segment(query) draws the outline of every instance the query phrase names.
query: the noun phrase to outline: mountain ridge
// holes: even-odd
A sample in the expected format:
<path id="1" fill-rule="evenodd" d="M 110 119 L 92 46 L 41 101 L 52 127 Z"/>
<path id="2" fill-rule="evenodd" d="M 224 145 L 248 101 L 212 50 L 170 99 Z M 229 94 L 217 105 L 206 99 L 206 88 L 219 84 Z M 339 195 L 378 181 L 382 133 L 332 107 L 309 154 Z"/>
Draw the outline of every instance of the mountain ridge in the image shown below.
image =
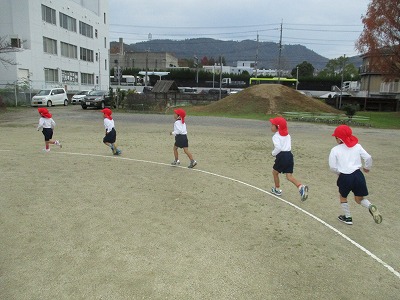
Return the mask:
<path id="1" fill-rule="evenodd" d="M 140 52 L 148 51 L 153 52 L 168 52 L 173 54 L 179 59 L 192 59 L 196 55 L 200 60 L 204 57 L 217 59 L 221 56 L 223 56 L 227 65 L 236 66 L 237 61 L 257 61 L 257 67 L 260 69 L 277 69 L 279 57 L 279 44 L 272 42 L 259 42 L 251 40 L 235 41 L 225 41 L 208 38 L 192 38 L 194 39 L 176 40 L 161 39 L 145 41 L 132 44 L 124 44 L 124 50 Z M 324 57 L 300 44 L 294 45 L 283 45 L 281 51 L 281 69 L 287 70 L 291 70 L 304 61 L 311 63 L 316 70 L 322 70 L 330 59 Z M 349 57 L 348 63 L 353 63 L 356 67 L 360 66 L 362 61 L 359 56 Z M 111 47 L 118 47 L 119 42 L 111 42 Z"/>

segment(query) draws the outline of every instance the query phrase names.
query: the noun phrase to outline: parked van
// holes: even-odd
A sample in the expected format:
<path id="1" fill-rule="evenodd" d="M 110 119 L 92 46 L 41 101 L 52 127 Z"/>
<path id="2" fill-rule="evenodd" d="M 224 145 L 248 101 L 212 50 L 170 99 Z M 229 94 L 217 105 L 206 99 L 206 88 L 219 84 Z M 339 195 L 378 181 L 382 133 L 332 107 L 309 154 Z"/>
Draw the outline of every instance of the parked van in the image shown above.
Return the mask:
<path id="1" fill-rule="evenodd" d="M 53 88 L 51 89 L 45 89 L 40 91 L 32 98 L 31 102 L 31 106 L 45 106 L 50 107 L 54 105 L 62 105 L 67 106 L 68 104 L 68 99 L 66 91 L 62 88 Z"/>

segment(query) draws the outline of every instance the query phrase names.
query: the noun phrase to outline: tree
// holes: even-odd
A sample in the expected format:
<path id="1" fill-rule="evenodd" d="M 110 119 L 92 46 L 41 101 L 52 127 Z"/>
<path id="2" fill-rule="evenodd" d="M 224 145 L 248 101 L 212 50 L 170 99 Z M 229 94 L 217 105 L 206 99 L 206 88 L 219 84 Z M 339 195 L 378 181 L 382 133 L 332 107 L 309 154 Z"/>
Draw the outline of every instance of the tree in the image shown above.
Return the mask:
<path id="1" fill-rule="evenodd" d="M 364 25 L 364 29 L 356 43 L 356 49 L 367 56 L 369 64 L 370 71 L 379 71 L 388 78 L 400 76 L 400 0 L 372 0 L 368 7 L 366 15 L 361 18 Z"/>
<path id="2" fill-rule="evenodd" d="M 206 66 L 209 65 L 209 61 L 207 57 L 208 56 L 204 56 L 201 60 L 201 64 L 202 66 Z"/>
<path id="3" fill-rule="evenodd" d="M 292 71 L 291 73 L 292 77 L 297 78 L 297 67 L 298 69 L 298 76 L 303 78 L 305 77 L 309 77 L 307 78 L 313 77 L 313 74 L 315 69 L 312 64 L 307 62 L 308 61 L 303 61 L 302 63 L 297 65 Z"/>
<path id="4" fill-rule="evenodd" d="M 343 68 L 344 65 L 343 77 L 349 79 L 358 78 L 359 74 L 359 73 L 356 67 L 352 64 L 347 63 L 348 59 L 347 57 L 342 56 L 340 57 L 335 59 L 329 60 L 327 64 L 323 70 L 318 74 L 318 77 L 326 78 L 330 78 L 341 77 Z"/>
<path id="5" fill-rule="evenodd" d="M 6 37 L 0 37 L 0 61 L 6 69 L 7 67 L 7 65 L 16 65 L 17 63 L 11 59 L 6 57 L 8 55 L 4 56 L 3 54 L 14 52 L 18 52 L 22 50 L 20 48 L 12 47 L 12 46 Z"/>

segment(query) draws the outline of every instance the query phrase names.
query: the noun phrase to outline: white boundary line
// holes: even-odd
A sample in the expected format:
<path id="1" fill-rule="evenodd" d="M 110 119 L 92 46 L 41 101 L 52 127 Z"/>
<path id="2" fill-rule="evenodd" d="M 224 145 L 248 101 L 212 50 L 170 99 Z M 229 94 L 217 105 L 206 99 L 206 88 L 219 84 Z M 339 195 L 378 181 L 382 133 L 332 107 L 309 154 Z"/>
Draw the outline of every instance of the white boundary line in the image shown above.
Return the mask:
<path id="1" fill-rule="evenodd" d="M 139 162 L 147 163 L 166 166 L 182 168 L 193 171 L 199 172 L 232 181 L 246 186 L 257 190 L 263 193 L 270 195 L 283 202 L 302 212 L 320 223 L 330 229 L 349 242 L 366 254 L 389 270 L 393 274 L 400 279 L 400 273 L 391 266 L 378 257 L 367 249 L 359 244 L 343 233 L 337 229 L 316 216 L 308 212 L 300 207 L 269 192 L 260 188 L 242 181 L 233 178 L 202 170 L 196 168 L 190 169 L 180 166 L 172 166 L 169 164 L 138 159 L 129 158 L 118 156 L 111 156 L 91 154 L 53 151 L 58 154 L 75 155 L 97 157 L 118 159 Z"/>

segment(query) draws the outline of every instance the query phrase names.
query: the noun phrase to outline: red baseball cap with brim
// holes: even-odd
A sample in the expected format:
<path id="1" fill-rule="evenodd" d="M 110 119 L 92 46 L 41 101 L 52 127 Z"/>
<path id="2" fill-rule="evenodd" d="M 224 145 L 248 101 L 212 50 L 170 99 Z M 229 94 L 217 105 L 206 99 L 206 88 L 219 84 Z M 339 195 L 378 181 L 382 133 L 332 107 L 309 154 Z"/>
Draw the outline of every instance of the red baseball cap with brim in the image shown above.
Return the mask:
<path id="1" fill-rule="evenodd" d="M 331 135 L 341 140 L 346 146 L 350 148 L 354 146 L 358 143 L 358 138 L 352 134 L 352 131 L 350 127 L 346 125 L 340 125 L 335 129 L 333 134 Z"/>

